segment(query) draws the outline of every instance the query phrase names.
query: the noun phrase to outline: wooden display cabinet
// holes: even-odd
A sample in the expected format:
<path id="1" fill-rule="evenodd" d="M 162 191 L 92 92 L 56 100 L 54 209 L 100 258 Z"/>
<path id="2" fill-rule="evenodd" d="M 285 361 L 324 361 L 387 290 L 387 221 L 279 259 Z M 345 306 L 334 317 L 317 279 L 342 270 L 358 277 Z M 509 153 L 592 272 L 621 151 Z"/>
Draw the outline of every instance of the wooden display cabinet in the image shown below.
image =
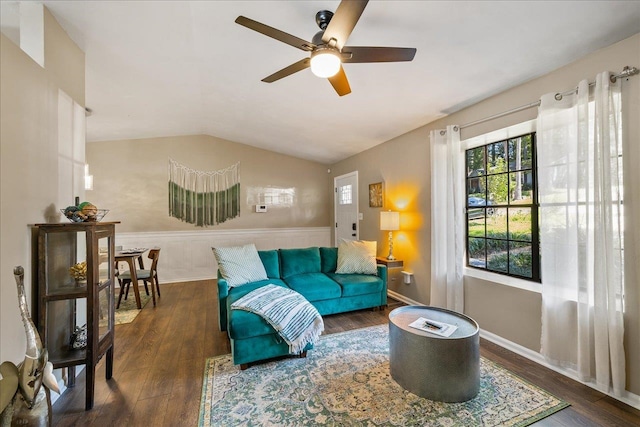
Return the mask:
<path id="1" fill-rule="evenodd" d="M 95 368 L 100 359 L 106 355 L 106 379 L 112 378 L 115 312 L 114 307 L 114 253 L 115 225 L 119 222 L 84 222 L 76 223 L 36 224 L 38 231 L 38 282 L 36 299 L 37 327 L 54 368 L 69 368 L 68 387 L 75 385 L 75 366 L 86 365 L 86 410 L 92 409 L 94 402 Z M 87 326 L 86 344 L 84 348 L 72 348 L 72 337 L 76 327 Z M 86 280 L 75 279 L 69 269 L 80 262 L 86 262 Z"/>

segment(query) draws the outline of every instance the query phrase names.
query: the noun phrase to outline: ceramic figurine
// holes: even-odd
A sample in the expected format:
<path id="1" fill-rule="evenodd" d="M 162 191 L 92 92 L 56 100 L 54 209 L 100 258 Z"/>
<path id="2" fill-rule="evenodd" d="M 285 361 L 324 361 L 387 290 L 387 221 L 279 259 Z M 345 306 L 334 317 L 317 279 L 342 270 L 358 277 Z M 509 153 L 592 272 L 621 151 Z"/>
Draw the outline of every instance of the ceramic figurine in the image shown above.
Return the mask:
<path id="1" fill-rule="evenodd" d="M 48 360 L 47 350 L 43 347 L 40 337 L 30 317 L 24 287 L 24 269 L 19 266 L 14 268 L 14 274 L 17 286 L 19 307 L 27 338 L 27 346 L 24 360 L 17 368 L 12 362 L 5 362 L 0 365 L 0 374 L 4 377 L 0 381 L 0 426 L 51 426 L 51 409 L 49 389 L 59 392 L 52 365 Z M 45 387 L 41 387 L 44 383 Z"/>

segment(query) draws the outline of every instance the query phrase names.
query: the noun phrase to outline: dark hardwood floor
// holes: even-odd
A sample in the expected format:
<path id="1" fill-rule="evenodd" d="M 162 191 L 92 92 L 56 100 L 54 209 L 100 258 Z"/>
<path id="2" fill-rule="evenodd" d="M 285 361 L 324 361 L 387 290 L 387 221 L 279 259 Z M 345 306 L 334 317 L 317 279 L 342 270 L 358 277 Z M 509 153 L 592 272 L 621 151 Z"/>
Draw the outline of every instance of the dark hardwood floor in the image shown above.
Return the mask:
<path id="1" fill-rule="evenodd" d="M 76 386 L 67 390 L 53 405 L 53 425 L 59 426 L 197 426 L 205 360 L 209 357 L 230 353 L 228 338 L 218 330 L 216 283 L 212 280 L 161 285 L 162 296 L 156 308 L 149 304 L 145 306 L 133 323 L 116 326 L 113 378 L 106 382 L 104 360 L 99 363 L 96 374 L 95 403 L 93 410 L 84 411 L 85 391 L 83 372 L 77 379 Z M 519 376 L 569 402 L 572 406 L 538 422 L 534 426 L 640 426 L 640 411 L 619 402 L 487 341 L 481 339 L 481 355 L 507 368 Z M 378 311 L 366 310 L 324 317 L 326 334 L 387 323 L 388 313 L 402 303 L 391 300 L 388 308 Z"/>

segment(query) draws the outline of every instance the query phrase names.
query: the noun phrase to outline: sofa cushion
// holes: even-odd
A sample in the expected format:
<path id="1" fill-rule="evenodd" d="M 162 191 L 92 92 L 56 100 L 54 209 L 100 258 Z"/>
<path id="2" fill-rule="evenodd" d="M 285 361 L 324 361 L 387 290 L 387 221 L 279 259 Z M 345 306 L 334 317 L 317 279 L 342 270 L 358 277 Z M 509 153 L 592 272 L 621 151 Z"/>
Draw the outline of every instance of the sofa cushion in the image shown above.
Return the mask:
<path id="1" fill-rule="evenodd" d="M 258 254 L 263 264 L 268 278 L 280 279 L 280 268 L 278 250 L 270 250 L 268 251 L 258 251 Z"/>
<path id="2" fill-rule="evenodd" d="M 309 302 L 336 298 L 340 298 L 342 294 L 342 290 L 339 284 L 332 280 L 326 275 L 322 273 L 305 273 L 287 277 L 285 280 L 286 284 L 292 289 L 304 296 Z"/>
<path id="3" fill-rule="evenodd" d="M 337 259 L 338 247 L 321 247 L 319 248 L 321 259 L 321 272 L 326 273 L 335 273 L 337 266 Z"/>
<path id="4" fill-rule="evenodd" d="M 281 277 L 285 279 L 291 276 L 308 273 L 319 273 L 321 270 L 320 253 L 318 247 L 309 247 L 311 248 L 295 249 L 280 249 Z"/>
<path id="5" fill-rule="evenodd" d="M 267 279 L 267 274 L 254 244 L 234 247 L 224 247 L 212 248 L 220 271 L 230 287 L 234 287 L 261 280 Z"/>
<path id="6" fill-rule="evenodd" d="M 383 289 L 383 280 L 377 276 L 372 275 L 352 274 L 335 274 L 329 273 L 328 276 L 337 282 L 342 286 L 342 296 L 354 296 L 375 293 L 380 293 Z"/>
<path id="7" fill-rule="evenodd" d="M 376 258 L 377 242 L 373 241 L 354 241 L 344 240 L 339 243 L 338 249 L 337 266 L 335 272 L 339 274 L 376 274 L 377 270 Z"/>
<path id="8" fill-rule="evenodd" d="M 228 313 L 228 331 L 230 339 L 243 339 L 262 335 L 275 334 L 275 330 L 261 316 L 242 310 L 230 310 L 231 304 L 250 292 L 267 284 L 274 284 L 280 286 L 286 287 L 286 285 L 282 280 L 274 279 L 269 279 L 261 281 L 247 284 L 230 290 L 226 301 Z"/>

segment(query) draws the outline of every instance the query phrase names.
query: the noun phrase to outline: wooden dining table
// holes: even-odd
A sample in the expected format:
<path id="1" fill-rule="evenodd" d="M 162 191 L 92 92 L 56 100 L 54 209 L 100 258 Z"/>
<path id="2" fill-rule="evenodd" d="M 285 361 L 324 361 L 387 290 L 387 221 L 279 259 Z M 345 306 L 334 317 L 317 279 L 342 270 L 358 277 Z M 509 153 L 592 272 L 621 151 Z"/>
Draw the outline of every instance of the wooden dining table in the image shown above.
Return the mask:
<path id="1" fill-rule="evenodd" d="M 115 262 L 126 262 L 128 265 L 134 290 L 134 294 L 138 310 L 142 308 L 137 276 L 136 261 L 137 259 L 140 269 L 144 269 L 144 265 L 142 256 L 149 248 L 135 248 L 133 249 L 125 249 L 115 252 Z M 155 303 L 155 290 L 153 286 L 151 286 L 153 295 L 154 305 Z"/>

